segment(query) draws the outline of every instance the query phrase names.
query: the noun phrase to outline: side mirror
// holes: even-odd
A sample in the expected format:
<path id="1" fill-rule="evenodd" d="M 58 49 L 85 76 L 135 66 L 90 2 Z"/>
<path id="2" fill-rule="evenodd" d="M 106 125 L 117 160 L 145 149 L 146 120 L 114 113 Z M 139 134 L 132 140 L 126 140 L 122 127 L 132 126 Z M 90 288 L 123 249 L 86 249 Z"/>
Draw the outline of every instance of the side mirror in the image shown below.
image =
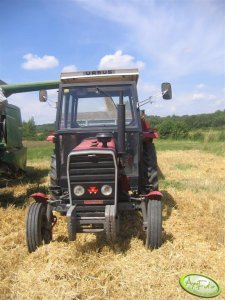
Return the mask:
<path id="1" fill-rule="evenodd" d="M 39 93 L 39 101 L 42 102 L 46 102 L 47 100 L 47 91 L 45 90 L 40 90 Z"/>
<path id="2" fill-rule="evenodd" d="M 161 85 L 162 95 L 163 99 L 168 100 L 172 99 L 172 93 L 171 84 L 169 83 L 162 83 Z"/>

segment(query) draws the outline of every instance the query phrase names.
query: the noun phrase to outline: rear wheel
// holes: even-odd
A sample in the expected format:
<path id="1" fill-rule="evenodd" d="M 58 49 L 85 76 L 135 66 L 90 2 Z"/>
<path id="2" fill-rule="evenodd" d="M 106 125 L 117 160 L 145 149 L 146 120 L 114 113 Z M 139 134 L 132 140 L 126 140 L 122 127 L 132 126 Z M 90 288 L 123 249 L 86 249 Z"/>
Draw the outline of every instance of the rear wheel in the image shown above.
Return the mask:
<path id="1" fill-rule="evenodd" d="M 146 248 L 156 249 L 160 247 L 162 242 L 162 208 L 161 201 L 159 200 L 150 200 L 148 201 L 147 214 L 147 222 L 146 243 Z"/>
<path id="2" fill-rule="evenodd" d="M 147 191 L 151 190 L 156 191 L 158 190 L 158 178 L 157 159 L 156 152 L 154 143 L 150 142 L 144 142 L 143 145 L 143 169 L 144 181 L 145 187 Z"/>
<path id="3" fill-rule="evenodd" d="M 50 174 L 50 186 L 54 187 L 57 186 L 57 179 L 56 164 L 56 156 L 54 153 L 51 157 L 50 173 L 49 176 Z"/>
<path id="4" fill-rule="evenodd" d="M 30 253 L 35 251 L 38 247 L 44 244 L 49 244 L 52 239 L 52 229 L 51 224 L 52 216 L 52 212 L 48 207 L 49 205 L 42 203 L 35 202 L 30 205 L 27 215 L 26 228 L 26 238 L 28 249 Z"/>

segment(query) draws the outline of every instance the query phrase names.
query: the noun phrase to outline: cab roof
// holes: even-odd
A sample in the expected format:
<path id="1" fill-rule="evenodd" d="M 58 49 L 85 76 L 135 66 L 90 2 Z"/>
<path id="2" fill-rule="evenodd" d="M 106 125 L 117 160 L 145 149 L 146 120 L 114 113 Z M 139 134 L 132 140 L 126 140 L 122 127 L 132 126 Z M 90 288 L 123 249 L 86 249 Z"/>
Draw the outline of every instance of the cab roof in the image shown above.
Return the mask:
<path id="1" fill-rule="evenodd" d="M 139 75 L 138 69 L 117 69 L 113 70 L 99 70 L 89 71 L 73 72 L 69 72 L 61 73 L 61 78 L 60 76 L 61 83 L 69 84 L 70 83 L 83 83 L 96 82 L 121 81 L 134 81 L 137 83 Z"/>

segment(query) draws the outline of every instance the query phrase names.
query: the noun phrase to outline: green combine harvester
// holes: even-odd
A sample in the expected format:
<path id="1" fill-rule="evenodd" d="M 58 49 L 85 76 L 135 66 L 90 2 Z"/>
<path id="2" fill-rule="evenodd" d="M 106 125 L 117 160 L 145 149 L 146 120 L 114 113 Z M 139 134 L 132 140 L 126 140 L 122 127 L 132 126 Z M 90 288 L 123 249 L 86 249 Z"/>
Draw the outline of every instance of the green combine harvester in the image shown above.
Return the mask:
<path id="1" fill-rule="evenodd" d="M 59 81 L 51 81 L 43 82 L 27 83 L 13 84 L 9 85 L 2 81 L 0 81 L 0 187 L 4 187 L 7 180 L 11 178 L 15 178 L 19 175 L 25 172 L 27 156 L 27 149 L 23 146 L 22 139 L 22 122 L 20 108 L 14 105 L 8 103 L 7 98 L 11 95 L 17 93 L 45 90 L 58 88 L 59 84 Z"/>

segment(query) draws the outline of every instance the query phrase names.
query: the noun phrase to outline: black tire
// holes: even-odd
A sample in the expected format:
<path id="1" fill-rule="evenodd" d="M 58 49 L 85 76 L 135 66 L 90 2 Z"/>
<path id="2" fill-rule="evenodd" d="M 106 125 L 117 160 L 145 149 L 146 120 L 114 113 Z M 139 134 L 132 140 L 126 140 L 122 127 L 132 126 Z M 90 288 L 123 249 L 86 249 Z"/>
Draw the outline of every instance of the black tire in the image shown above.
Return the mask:
<path id="1" fill-rule="evenodd" d="M 67 221 L 68 236 L 68 240 L 71 241 L 75 241 L 76 239 L 76 235 L 77 231 L 76 226 L 76 221 L 74 217 L 72 218 L 68 218 Z"/>
<path id="2" fill-rule="evenodd" d="M 38 247 L 44 244 L 49 244 L 52 239 L 52 230 L 50 224 L 50 218 L 48 221 L 47 212 L 47 204 L 41 203 L 32 203 L 28 210 L 26 224 L 26 238 L 28 250 L 30 253 L 35 251 Z M 50 217 L 50 212 L 49 215 Z"/>
<path id="3" fill-rule="evenodd" d="M 118 214 L 117 217 L 114 217 L 115 210 L 115 206 L 113 205 L 108 205 L 108 206 L 106 209 L 106 218 L 104 226 L 106 234 L 107 241 L 112 242 L 112 243 L 117 241 L 119 232 L 120 230 L 120 218 Z"/>
<path id="4" fill-rule="evenodd" d="M 155 147 L 154 143 L 150 142 L 144 142 L 143 145 L 143 180 L 145 187 L 146 192 L 149 192 L 150 190 L 157 191 L 158 189 L 158 176 L 157 159 Z"/>
<path id="5" fill-rule="evenodd" d="M 58 198 L 58 194 L 54 188 L 58 186 L 57 181 L 57 171 L 56 160 L 56 156 L 54 153 L 51 157 L 50 174 L 49 172 L 50 180 L 50 189 L 51 197 L 52 199 L 56 199 Z"/>
<path id="6" fill-rule="evenodd" d="M 147 214 L 147 222 L 146 243 L 146 248 L 157 249 L 161 246 L 162 242 L 162 205 L 160 200 L 150 200 L 148 201 Z"/>
<path id="7" fill-rule="evenodd" d="M 57 186 L 57 177 L 56 162 L 56 156 L 54 153 L 51 157 L 50 173 L 49 176 L 50 174 L 50 187 L 54 187 Z"/>

